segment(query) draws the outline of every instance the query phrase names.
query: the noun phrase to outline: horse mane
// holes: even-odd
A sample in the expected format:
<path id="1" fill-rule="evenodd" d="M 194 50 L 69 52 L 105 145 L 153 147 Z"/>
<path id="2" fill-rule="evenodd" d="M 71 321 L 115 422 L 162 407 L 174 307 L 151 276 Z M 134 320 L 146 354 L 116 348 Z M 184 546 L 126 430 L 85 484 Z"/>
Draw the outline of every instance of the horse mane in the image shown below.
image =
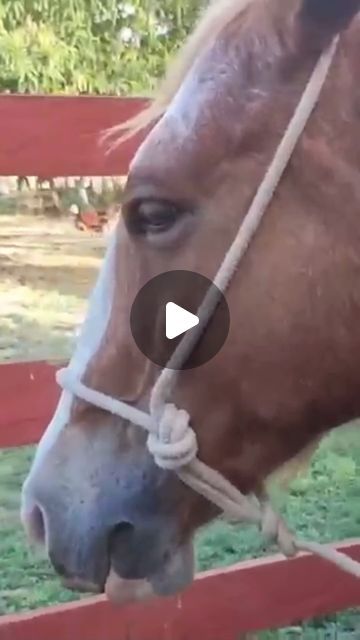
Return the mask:
<path id="1" fill-rule="evenodd" d="M 170 66 L 164 78 L 161 82 L 153 101 L 138 114 L 134 117 L 108 130 L 105 134 L 105 139 L 111 140 L 111 147 L 115 147 L 154 123 L 163 115 L 174 97 L 198 56 L 211 46 L 222 31 L 235 19 L 245 12 L 251 6 L 260 0 L 212 0 L 200 17 L 193 31 Z"/>

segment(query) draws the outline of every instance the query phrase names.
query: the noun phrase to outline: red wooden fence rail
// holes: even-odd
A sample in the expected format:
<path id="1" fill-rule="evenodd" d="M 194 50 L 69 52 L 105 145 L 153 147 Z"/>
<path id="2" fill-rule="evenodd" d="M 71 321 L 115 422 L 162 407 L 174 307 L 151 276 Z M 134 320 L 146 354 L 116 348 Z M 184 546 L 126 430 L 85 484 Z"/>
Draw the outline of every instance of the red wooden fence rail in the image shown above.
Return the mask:
<path id="1" fill-rule="evenodd" d="M 279 556 L 242 563 L 234 567 L 202 574 L 181 597 L 153 601 L 147 604 L 116 608 L 105 601 L 103 597 L 89 599 L 82 602 L 48 608 L 31 613 L 0 618 L 0 640 L 239 640 L 244 632 L 280 627 L 351 606 L 360 605 L 359 581 L 341 572 L 327 563 L 306 554 L 292 560 L 285 560 Z M 348 543 L 337 546 L 355 558 L 360 559 L 360 543 Z"/>
<path id="2" fill-rule="evenodd" d="M 27 363 L 4 364 L 0 365 L 0 448 L 16 447 L 28 444 L 34 444 L 38 442 L 53 412 L 60 394 L 55 381 L 56 366 L 43 362 L 29 362 Z"/>
<path id="3" fill-rule="evenodd" d="M 114 176 L 126 174 L 129 162 L 139 143 L 140 137 L 128 141 L 118 149 L 108 154 L 104 154 L 105 148 L 100 146 L 100 133 L 138 113 L 146 104 L 145 99 L 129 99 L 89 97 L 72 97 L 16 96 L 0 96 L 0 176 L 18 175 L 48 177 L 73 176 Z"/>
<path id="4" fill-rule="evenodd" d="M 360 583 L 324 561 L 306 554 L 289 561 L 279 556 L 242 563 L 234 567 L 200 575 L 189 590 L 179 598 L 156 600 L 148 604 L 118 608 L 111 605 L 102 597 L 89 599 L 18 615 L 5 615 L 0 618 L 0 640 L 199 640 L 237 640 L 243 632 L 278 627 L 345 608 L 360 605 Z M 79 176 L 118 175 L 126 173 L 129 162 L 139 142 L 139 137 L 108 155 L 99 146 L 99 133 L 134 114 L 146 103 L 142 99 L 126 100 L 114 98 L 15 96 L 1 96 L 0 101 L 0 175 Z M 54 410 L 59 394 L 54 378 L 55 366 L 45 362 L 0 365 L 0 448 L 37 443 Z M 347 541 L 336 546 L 360 562 L 360 541 Z"/>

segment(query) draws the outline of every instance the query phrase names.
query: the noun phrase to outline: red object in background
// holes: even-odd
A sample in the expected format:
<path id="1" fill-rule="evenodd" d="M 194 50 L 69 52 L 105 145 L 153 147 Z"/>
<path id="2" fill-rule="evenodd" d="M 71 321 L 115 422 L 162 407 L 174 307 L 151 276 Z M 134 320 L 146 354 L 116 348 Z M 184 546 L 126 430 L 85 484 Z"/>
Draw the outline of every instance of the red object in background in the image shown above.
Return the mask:
<path id="1" fill-rule="evenodd" d="M 127 173 L 129 163 L 143 136 L 139 135 L 110 152 L 108 147 L 101 146 L 100 142 L 102 133 L 110 128 L 127 120 L 138 113 L 149 102 L 143 98 L 127 98 L 82 96 L 78 97 L 61 96 L 1 95 L 0 100 L 0 176 L 44 176 L 51 177 L 74 176 L 121 176 Z"/>
<path id="2" fill-rule="evenodd" d="M 60 395 L 60 390 L 56 384 L 55 377 L 57 366 L 44 362 L 31 362 L 27 363 L 0 364 L 0 448 L 15 447 L 38 442 L 53 413 Z"/>
<path id="3" fill-rule="evenodd" d="M 79 230 L 84 231 L 93 231 L 98 233 L 102 231 L 103 227 L 107 224 L 108 218 L 106 214 L 95 210 L 89 210 L 87 211 L 79 212 L 76 216 L 75 221 L 75 225 Z"/>

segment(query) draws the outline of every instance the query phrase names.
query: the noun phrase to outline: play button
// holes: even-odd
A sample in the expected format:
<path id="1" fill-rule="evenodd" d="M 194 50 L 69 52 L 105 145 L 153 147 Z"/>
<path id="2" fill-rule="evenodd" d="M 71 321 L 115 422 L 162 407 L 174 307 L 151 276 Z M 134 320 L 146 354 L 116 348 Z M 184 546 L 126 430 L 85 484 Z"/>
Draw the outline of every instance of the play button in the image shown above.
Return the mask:
<path id="1" fill-rule="evenodd" d="M 131 309 L 130 320 L 132 335 L 139 350 L 150 360 L 161 367 L 170 366 L 175 369 L 188 369 L 200 366 L 212 359 L 223 346 L 229 332 L 230 318 L 228 306 L 225 298 L 210 280 L 197 273 L 183 270 L 164 272 L 150 280 L 138 291 Z M 199 337 L 193 350 L 187 361 L 178 367 L 173 360 L 169 365 L 169 360 L 180 342 L 199 325 Z M 208 323 L 199 310 L 202 303 L 209 291 L 216 294 L 217 304 L 215 311 Z"/>
<path id="2" fill-rule="evenodd" d="M 172 302 L 168 302 L 166 305 L 166 337 L 171 340 L 186 332 L 199 324 L 199 317 L 176 304 Z"/>

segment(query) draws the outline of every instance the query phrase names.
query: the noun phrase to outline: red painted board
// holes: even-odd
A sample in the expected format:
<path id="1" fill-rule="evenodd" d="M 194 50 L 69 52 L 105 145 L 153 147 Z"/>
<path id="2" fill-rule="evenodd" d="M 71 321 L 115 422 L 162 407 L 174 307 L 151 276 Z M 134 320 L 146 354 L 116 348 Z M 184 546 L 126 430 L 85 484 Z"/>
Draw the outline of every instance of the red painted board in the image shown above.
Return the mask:
<path id="1" fill-rule="evenodd" d="M 53 413 L 60 395 L 60 391 L 56 384 L 55 377 L 56 366 L 45 362 L 30 362 L 26 363 L 0 364 L 0 448 L 19 446 L 38 442 Z"/>
<path id="2" fill-rule="evenodd" d="M 140 111 L 148 101 L 142 98 L 93 97 L 87 96 L 73 97 L 67 96 L 1 95 L 0 100 L 0 176 L 15 175 L 50 177 L 63 176 L 110 176 L 125 175 L 130 161 L 136 150 L 140 140 L 139 136 L 125 143 L 115 151 L 107 155 L 104 149 L 99 146 L 99 136 L 101 132 L 126 120 Z"/>
<path id="3" fill-rule="evenodd" d="M 117 608 L 105 601 L 103 597 L 91 598 L 82 602 L 48 608 L 25 614 L 0 617 L 0 640 L 219 640 L 238 640 L 241 634 L 248 631 L 282 627 L 311 617 L 338 611 L 345 608 L 360 605 L 360 581 L 347 575 L 329 563 L 310 555 L 303 554 L 292 560 L 286 560 L 279 556 L 241 563 L 225 570 L 209 572 L 199 576 L 191 587 L 180 598 L 158 599 L 149 603 Z M 360 540 L 335 545 L 360 561 Z"/>

